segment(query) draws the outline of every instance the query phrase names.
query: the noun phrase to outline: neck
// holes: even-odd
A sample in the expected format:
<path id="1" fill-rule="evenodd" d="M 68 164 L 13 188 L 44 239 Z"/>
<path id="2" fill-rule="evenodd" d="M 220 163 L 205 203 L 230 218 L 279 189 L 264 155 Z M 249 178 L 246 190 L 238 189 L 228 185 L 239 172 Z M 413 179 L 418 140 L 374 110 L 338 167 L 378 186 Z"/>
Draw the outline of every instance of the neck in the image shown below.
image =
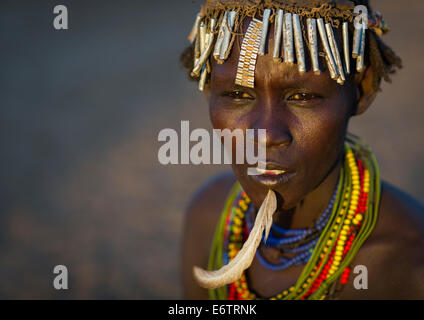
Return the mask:
<path id="1" fill-rule="evenodd" d="M 274 223 L 284 228 L 291 229 L 298 229 L 307 228 L 313 225 L 316 220 L 324 211 L 329 204 L 336 188 L 339 178 L 340 171 L 343 164 L 342 157 L 339 157 L 327 176 L 320 184 L 292 209 L 287 211 L 281 210 L 276 211 L 273 217 Z"/>

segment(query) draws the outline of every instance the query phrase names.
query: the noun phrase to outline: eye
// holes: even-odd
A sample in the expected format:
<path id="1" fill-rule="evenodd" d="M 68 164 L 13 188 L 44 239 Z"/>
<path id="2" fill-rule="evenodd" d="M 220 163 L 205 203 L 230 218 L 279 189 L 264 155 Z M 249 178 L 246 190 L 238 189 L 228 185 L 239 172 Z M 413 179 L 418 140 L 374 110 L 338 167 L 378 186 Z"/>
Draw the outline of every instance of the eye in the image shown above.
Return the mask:
<path id="1" fill-rule="evenodd" d="M 223 95 L 232 99 L 241 100 L 253 100 L 254 98 L 252 95 L 246 92 L 240 91 L 230 91 L 232 92 L 227 92 L 223 94 Z"/>
<path id="2" fill-rule="evenodd" d="M 314 94 L 301 92 L 302 93 L 296 93 L 290 96 L 287 100 L 290 101 L 297 101 L 304 102 L 312 100 L 316 98 L 317 98 Z"/>

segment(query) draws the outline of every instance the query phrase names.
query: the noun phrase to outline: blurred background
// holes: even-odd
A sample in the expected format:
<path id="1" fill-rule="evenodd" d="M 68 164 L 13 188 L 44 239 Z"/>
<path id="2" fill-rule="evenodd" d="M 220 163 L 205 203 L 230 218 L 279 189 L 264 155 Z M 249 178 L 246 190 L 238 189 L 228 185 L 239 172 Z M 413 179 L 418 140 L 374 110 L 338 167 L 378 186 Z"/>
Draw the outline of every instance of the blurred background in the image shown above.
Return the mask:
<path id="1" fill-rule="evenodd" d="M 190 127 L 211 129 L 206 103 L 194 84 L 188 81 L 178 62 L 179 55 L 187 44 L 186 39 L 199 8 L 199 1 L 99 1 L 2 0 L 0 6 L 0 136 L 1 142 L 0 165 L 0 298 L 147 299 L 182 298 L 179 270 L 179 250 L 184 209 L 193 192 L 213 174 L 229 169 L 224 166 L 161 166 L 157 159 L 159 130 L 173 127 L 179 132 L 181 120 L 190 120 Z M 379 160 L 383 178 L 408 192 L 420 201 L 424 200 L 424 173 L 422 80 L 424 65 L 422 61 L 424 25 L 422 21 L 423 1 L 372 0 L 374 7 L 382 12 L 393 30 L 385 39 L 403 59 L 404 69 L 395 77 L 392 85 L 385 84 L 372 109 L 351 123 L 351 131 L 365 138 L 373 148 Z M 67 265 L 69 273 L 69 291 L 57 291 L 52 287 L 54 265 Z M 53 7 L 60 4 L 66 5 L 69 12 L 69 30 L 56 31 L 53 27 Z"/>

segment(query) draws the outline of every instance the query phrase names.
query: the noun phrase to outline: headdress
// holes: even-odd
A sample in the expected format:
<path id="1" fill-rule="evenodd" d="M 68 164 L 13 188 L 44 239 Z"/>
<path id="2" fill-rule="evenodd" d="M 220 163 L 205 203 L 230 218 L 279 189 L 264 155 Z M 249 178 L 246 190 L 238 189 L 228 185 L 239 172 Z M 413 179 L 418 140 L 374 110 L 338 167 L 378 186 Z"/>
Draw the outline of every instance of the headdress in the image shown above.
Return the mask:
<path id="1" fill-rule="evenodd" d="M 377 39 L 389 30 L 380 13 L 371 13 L 366 6 L 355 6 L 354 1 L 344 0 L 207 0 L 197 16 L 189 38 L 194 48 L 193 66 L 190 76 L 199 79 L 199 88 L 202 92 L 211 70 L 210 60 L 212 56 L 219 64 L 224 63 L 229 57 L 237 36 L 244 35 L 240 50 L 240 54 L 235 82 L 240 85 L 253 88 L 257 56 L 269 54 L 279 61 L 290 64 L 296 63 L 301 74 L 307 71 L 306 50 L 309 50 L 310 64 L 312 71 L 316 74 L 320 74 L 322 67 L 319 57 L 323 57 L 331 77 L 342 85 L 353 69 L 359 72 L 363 71 L 366 65 L 365 58 L 367 43 L 378 57 L 371 58 L 371 62 L 383 68 L 380 76 L 388 80 L 388 74 L 392 72 L 392 65 L 400 66 L 400 59 L 391 51 L 383 54 L 379 51 L 386 49 Z M 274 23 L 273 52 L 267 52 L 269 37 L 269 26 Z M 243 34 L 243 23 L 247 17 L 251 19 L 247 31 Z M 351 66 L 352 57 L 356 65 Z M 366 39 L 372 31 L 371 39 Z"/>

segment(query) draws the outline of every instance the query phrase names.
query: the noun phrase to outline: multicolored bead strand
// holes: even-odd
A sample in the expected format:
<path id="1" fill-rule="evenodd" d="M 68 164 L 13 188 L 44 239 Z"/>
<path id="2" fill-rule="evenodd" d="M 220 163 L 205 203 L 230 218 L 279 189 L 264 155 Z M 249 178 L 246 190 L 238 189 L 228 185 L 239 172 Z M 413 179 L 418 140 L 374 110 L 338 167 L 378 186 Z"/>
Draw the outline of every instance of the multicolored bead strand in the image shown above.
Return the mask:
<path id="1" fill-rule="evenodd" d="M 341 170 L 336 194 L 330 217 L 315 246 L 312 253 L 295 285 L 270 298 L 274 300 L 305 299 L 321 299 L 330 298 L 335 291 L 336 285 L 347 285 L 350 273 L 350 265 L 357 252 L 374 228 L 377 220 L 380 195 L 380 186 L 378 166 L 374 156 L 369 148 L 357 137 L 350 135 L 346 138 L 344 164 Z M 251 200 L 238 184 L 232 191 L 227 203 L 216 232 L 208 266 L 210 270 L 218 268 L 233 259 L 241 248 L 249 233 L 246 221 L 246 215 Z M 246 274 L 244 272 L 241 278 L 227 286 L 214 290 L 209 290 L 211 299 L 259 299 L 257 295 L 249 290 Z M 296 232 L 287 230 L 288 234 L 296 237 Z"/>
<path id="2" fill-rule="evenodd" d="M 325 228 L 329 220 L 331 211 L 337 195 L 338 186 L 336 186 L 335 191 L 327 207 L 311 228 L 299 229 L 285 229 L 274 224 L 272 225 L 270 233 L 266 242 L 262 239 L 262 244 L 267 247 L 278 249 L 283 253 L 293 254 L 292 258 L 281 257 L 279 264 L 271 264 L 261 255 L 260 250 L 257 250 L 256 257 L 262 265 L 271 270 L 278 271 L 285 269 L 289 267 L 303 265 L 307 263 L 317 243 L 322 230 Z M 246 217 L 246 221 L 249 231 L 253 228 L 254 218 L 252 214 L 253 206 L 250 206 L 249 212 Z"/>

